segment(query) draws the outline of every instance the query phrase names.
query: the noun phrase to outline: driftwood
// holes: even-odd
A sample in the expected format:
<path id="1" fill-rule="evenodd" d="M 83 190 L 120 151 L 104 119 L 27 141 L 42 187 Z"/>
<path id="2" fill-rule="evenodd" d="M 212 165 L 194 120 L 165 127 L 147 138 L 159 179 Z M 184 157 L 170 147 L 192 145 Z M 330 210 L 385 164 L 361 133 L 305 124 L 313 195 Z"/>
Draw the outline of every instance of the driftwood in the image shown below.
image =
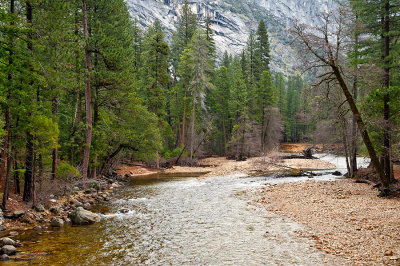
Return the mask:
<path id="1" fill-rule="evenodd" d="M 315 176 L 319 176 L 320 174 L 313 173 L 312 171 L 300 170 L 297 168 L 295 168 L 278 164 L 273 163 L 269 162 L 267 163 L 277 167 L 282 168 L 289 170 L 295 171 L 299 171 L 299 173 L 298 174 L 294 174 L 292 173 L 288 176 L 308 176 L 309 178 L 313 178 Z M 286 177 L 288 175 L 282 175 L 282 177 Z"/>
<path id="2" fill-rule="evenodd" d="M 315 150 L 311 147 L 306 147 L 308 148 L 305 148 L 302 152 L 304 156 L 304 158 L 309 159 L 315 158 L 313 157 L 314 151 Z"/>

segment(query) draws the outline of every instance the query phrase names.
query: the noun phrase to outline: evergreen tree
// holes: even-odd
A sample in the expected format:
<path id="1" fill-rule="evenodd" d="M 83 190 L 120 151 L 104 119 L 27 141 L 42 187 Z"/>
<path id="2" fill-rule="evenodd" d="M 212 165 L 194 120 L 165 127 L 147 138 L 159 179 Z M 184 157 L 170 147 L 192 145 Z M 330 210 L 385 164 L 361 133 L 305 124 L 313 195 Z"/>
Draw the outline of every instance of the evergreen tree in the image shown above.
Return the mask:
<path id="1" fill-rule="evenodd" d="M 190 157 L 193 161 L 195 149 L 194 151 L 195 126 L 197 107 L 200 106 L 204 106 L 205 92 L 206 89 L 211 87 L 210 78 L 208 74 L 211 68 L 210 64 L 210 60 L 208 56 L 208 45 L 207 37 L 202 29 L 198 29 L 195 33 L 190 44 L 188 49 L 185 49 L 184 53 L 181 59 L 180 71 L 185 71 L 190 78 L 190 86 L 192 98 L 192 107 L 190 141 Z"/>
<path id="2" fill-rule="evenodd" d="M 279 73 L 275 75 L 274 84 L 278 94 L 278 107 L 280 111 L 281 114 L 285 114 L 286 112 L 286 99 L 287 101 L 286 92 L 286 85 L 285 78 L 282 72 L 279 72 Z"/>
<path id="3" fill-rule="evenodd" d="M 393 83 L 394 70 L 398 69 L 399 47 L 398 41 L 400 20 L 399 8 L 400 0 L 380 0 L 366 1 L 352 0 L 351 4 L 360 24 L 364 26 L 364 33 L 373 38 L 368 38 L 360 42 L 364 59 L 379 65 L 383 69 L 382 82 L 382 90 L 386 91 L 383 98 L 383 118 L 384 122 L 383 133 L 383 148 L 384 168 L 386 179 L 391 181 L 392 177 L 391 155 L 392 137 L 391 120 L 392 114 L 390 105 L 391 99 L 391 86 L 398 85 Z"/>
<path id="4" fill-rule="evenodd" d="M 144 43 L 144 51 L 142 55 L 144 59 L 142 87 L 143 87 L 144 93 L 143 97 L 149 109 L 159 117 L 164 117 L 166 114 L 166 91 L 169 80 L 168 67 L 168 61 L 169 49 L 168 44 L 164 39 L 164 34 L 161 29 L 160 22 L 157 20 L 152 27 L 148 29 Z"/>
<path id="5" fill-rule="evenodd" d="M 230 92 L 230 80 L 228 70 L 225 66 L 221 66 L 218 70 L 216 74 L 215 89 L 213 94 L 214 96 L 214 102 L 212 111 L 213 111 L 217 118 L 217 124 L 218 122 L 217 128 L 219 128 L 222 133 L 223 142 L 223 151 L 225 156 L 227 153 L 227 145 L 229 129 L 228 130 L 229 112 L 229 108 L 226 107 L 229 106 Z"/>
<path id="6" fill-rule="evenodd" d="M 265 24 L 263 20 L 261 20 L 258 26 L 256 37 L 255 48 L 254 52 L 255 56 L 254 67 L 254 73 L 257 81 L 259 81 L 263 72 L 266 71 L 270 72 L 270 50 L 269 39 L 267 29 Z"/>

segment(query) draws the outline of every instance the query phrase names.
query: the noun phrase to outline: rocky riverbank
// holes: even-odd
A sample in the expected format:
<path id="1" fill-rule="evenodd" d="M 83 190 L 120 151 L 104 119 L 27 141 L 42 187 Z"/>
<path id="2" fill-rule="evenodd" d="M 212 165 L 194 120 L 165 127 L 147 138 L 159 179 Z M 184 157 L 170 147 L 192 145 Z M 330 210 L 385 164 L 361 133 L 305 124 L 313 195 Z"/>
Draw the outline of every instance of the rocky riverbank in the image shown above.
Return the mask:
<path id="1" fill-rule="evenodd" d="M 333 254 L 347 260 L 349 265 L 376 265 L 380 264 L 393 265 L 400 265 L 400 210 L 400 198 L 377 198 L 377 191 L 367 184 L 356 183 L 352 180 L 340 180 L 333 182 L 318 182 L 310 181 L 298 183 L 274 184 L 268 184 L 262 187 L 258 193 L 255 201 L 262 204 L 266 210 L 291 219 L 306 226 L 310 230 L 306 232 L 298 232 L 298 237 L 309 237 L 315 240 L 315 247 L 329 254 Z"/>
<path id="2" fill-rule="evenodd" d="M 69 225 L 87 225 L 99 222 L 101 218 L 98 214 L 91 212 L 92 207 L 99 203 L 105 202 L 109 201 L 111 195 L 115 189 L 125 184 L 128 181 L 115 173 L 108 177 L 103 176 L 95 180 L 89 180 L 86 186 L 76 186 L 71 193 L 65 196 L 58 196 L 50 195 L 50 196 L 45 208 L 42 204 L 38 204 L 33 208 L 29 208 L 23 204 L 18 204 L 14 203 L 13 210 L 4 213 L 0 211 L 0 225 L 4 231 L 0 235 L 4 236 L 0 240 L 0 260 L 30 260 L 39 254 L 19 254 L 18 249 L 22 244 L 11 239 L 18 235 L 18 231 L 31 230 L 44 230 L 50 227 L 58 228 Z"/>

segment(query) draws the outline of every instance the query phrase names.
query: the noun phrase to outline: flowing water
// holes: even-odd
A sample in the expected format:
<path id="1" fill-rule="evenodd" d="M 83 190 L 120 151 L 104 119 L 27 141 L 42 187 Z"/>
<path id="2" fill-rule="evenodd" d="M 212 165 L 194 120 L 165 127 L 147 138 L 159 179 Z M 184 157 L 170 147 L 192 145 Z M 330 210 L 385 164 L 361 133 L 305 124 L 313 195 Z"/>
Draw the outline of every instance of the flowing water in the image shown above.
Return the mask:
<path id="1" fill-rule="evenodd" d="M 272 183 L 278 181 L 262 177 L 247 177 L 243 175 L 231 175 L 233 176 L 203 178 L 189 177 L 159 177 L 132 180 L 130 185 L 120 189 L 114 196 L 113 200 L 100 208 L 105 213 L 101 223 L 90 226 L 68 227 L 42 232 L 27 231 L 20 234 L 20 238 L 25 244 L 22 251 L 32 253 L 50 253 L 46 256 L 39 256 L 29 263 L 36 265 L 186 265 L 318 265 L 328 262 L 325 255 L 311 247 L 312 243 L 309 239 L 296 236 L 298 230 L 305 230 L 299 225 L 248 203 L 252 195 L 248 192 L 267 182 Z M 129 213 L 123 214 L 118 211 L 124 208 L 129 209 Z M 329 180 L 334 177 L 329 175 L 318 178 Z M 9 262 L 5 265 L 15 264 L 19 262 Z"/>

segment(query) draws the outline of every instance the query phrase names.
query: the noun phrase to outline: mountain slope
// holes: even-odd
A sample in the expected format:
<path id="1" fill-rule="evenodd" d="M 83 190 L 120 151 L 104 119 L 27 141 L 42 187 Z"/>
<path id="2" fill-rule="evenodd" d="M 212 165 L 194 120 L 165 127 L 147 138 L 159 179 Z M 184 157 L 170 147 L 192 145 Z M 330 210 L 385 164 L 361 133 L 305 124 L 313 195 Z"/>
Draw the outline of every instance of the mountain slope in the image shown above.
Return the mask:
<path id="1" fill-rule="evenodd" d="M 334 5 L 333 0 L 304 0 L 300 1 L 296 0 L 191 0 L 189 3 L 194 13 L 198 15 L 199 19 L 203 24 L 207 17 L 211 17 L 217 48 L 220 52 L 227 51 L 232 54 L 239 53 L 245 46 L 250 30 L 256 30 L 259 19 L 265 19 L 269 31 L 272 50 L 272 69 L 276 71 L 283 71 L 293 63 L 293 56 L 294 52 L 288 41 L 287 30 L 291 23 L 295 20 L 311 25 L 315 25 L 319 22 L 316 16 L 317 12 L 323 12 L 328 10 Z M 175 29 L 179 13 L 185 0 L 126 0 L 127 4 L 131 13 L 132 17 L 137 18 L 144 28 L 155 21 L 155 19 L 159 19 L 167 33 L 169 38 Z"/>

